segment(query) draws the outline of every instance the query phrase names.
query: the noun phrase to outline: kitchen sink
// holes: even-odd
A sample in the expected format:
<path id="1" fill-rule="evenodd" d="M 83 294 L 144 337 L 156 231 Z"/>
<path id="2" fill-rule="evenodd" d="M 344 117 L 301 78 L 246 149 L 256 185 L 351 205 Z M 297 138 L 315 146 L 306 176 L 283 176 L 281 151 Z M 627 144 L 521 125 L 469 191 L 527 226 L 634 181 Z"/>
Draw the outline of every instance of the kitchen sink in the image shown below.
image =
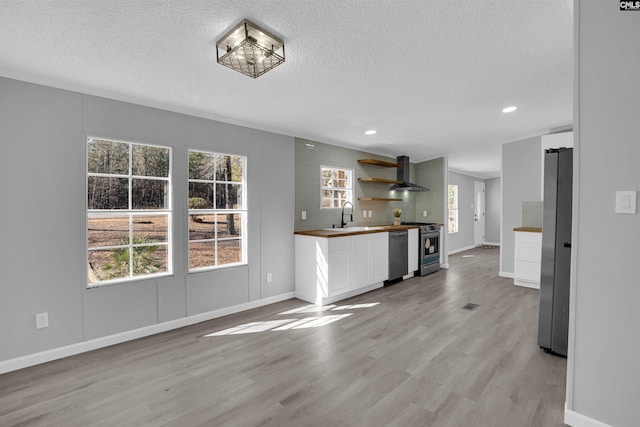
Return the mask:
<path id="1" fill-rule="evenodd" d="M 339 228 L 324 228 L 323 230 L 333 231 L 347 233 L 352 232 L 365 231 L 382 230 L 386 228 L 386 226 L 351 226 L 353 227 Z"/>

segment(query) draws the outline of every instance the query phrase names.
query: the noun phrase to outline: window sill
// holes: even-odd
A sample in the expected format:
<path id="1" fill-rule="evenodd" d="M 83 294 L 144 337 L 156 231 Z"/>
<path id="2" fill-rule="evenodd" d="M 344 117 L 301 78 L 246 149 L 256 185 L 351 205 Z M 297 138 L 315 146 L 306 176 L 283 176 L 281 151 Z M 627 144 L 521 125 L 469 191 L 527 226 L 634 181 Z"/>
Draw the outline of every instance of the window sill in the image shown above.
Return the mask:
<path id="1" fill-rule="evenodd" d="M 187 274 L 195 274 L 205 272 L 207 272 L 232 268 L 248 266 L 249 264 L 246 262 L 239 262 L 241 263 L 226 264 L 218 266 L 204 267 L 199 268 L 195 269 L 190 269 Z"/>
<path id="2" fill-rule="evenodd" d="M 171 272 L 172 273 L 162 273 L 129 278 L 120 279 L 116 279 L 92 283 L 87 283 L 86 289 L 89 290 L 112 286 L 138 282 L 149 280 L 154 280 L 160 278 L 172 277 L 175 275 Z"/>

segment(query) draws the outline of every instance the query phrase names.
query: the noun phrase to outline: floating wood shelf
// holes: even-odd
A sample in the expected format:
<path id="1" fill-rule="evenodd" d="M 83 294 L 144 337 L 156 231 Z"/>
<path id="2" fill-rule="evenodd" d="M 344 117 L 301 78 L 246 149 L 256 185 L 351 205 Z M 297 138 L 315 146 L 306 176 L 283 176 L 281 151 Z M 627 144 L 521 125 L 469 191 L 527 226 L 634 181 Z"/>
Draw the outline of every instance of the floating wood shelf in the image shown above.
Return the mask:
<path id="1" fill-rule="evenodd" d="M 359 158 L 358 163 L 377 166 L 386 167 L 392 167 L 397 168 L 401 166 L 397 163 L 393 163 L 379 160 L 375 159 L 360 159 Z"/>
<path id="2" fill-rule="evenodd" d="M 403 182 L 401 181 L 381 178 L 371 177 L 361 177 L 357 179 L 359 180 L 357 181 L 364 182 L 384 183 L 389 184 L 400 184 Z"/>
<path id="3" fill-rule="evenodd" d="M 398 198 L 387 198 L 369 197 L 360 197 L 359 196 L 358 201 L 383 201 L 387 202 L 396 201 L 402 201 L 402 199 Z"/>

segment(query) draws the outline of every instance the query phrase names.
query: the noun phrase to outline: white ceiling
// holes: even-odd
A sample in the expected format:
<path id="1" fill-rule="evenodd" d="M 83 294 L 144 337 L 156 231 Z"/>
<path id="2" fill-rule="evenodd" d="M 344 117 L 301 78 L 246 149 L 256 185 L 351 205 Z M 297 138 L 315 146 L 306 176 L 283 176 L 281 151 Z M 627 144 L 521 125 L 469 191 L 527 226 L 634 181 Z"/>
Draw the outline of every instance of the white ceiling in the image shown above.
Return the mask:
<path id="1" fill-rule="evenodd" d="M 408 154 L 414 163 L 447 154 L 452 169 L 480 177 L 499 176 L 501 144 L 571 126 L 573 85 L 572 0 L 450 0 L 186 0 L 0 0 L 0 75 L 125 100 L 390 156 Z M 285 40 L 286 62 L 255 80 L 216 63 L 215 41 L 245 17 Z M 503 106 L 518 105 L 516 113 L 502 114 Z M 377 129 L 377 135 L 365 136 L 366 129 Z"/>

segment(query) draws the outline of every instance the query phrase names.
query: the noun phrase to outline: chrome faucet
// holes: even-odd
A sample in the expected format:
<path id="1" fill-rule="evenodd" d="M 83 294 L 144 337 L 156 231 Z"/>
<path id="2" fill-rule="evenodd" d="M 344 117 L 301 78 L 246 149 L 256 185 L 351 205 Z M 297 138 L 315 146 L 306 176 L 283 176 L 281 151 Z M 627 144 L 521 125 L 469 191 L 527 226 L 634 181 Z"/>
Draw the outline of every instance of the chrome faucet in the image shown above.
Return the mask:
<path id="1" fill-rule="evenodd" d="M 348 201 L 344 202 L 344 203 L 342 208 L 340 228 L 345 228 L 347 224 L 344 219 L 345 212 L 345 208 L 347 204 L 351 205 L 350 223 L 351 222 L 353 222 L 353 213 L 354 207 L 352 203 Z"/>

